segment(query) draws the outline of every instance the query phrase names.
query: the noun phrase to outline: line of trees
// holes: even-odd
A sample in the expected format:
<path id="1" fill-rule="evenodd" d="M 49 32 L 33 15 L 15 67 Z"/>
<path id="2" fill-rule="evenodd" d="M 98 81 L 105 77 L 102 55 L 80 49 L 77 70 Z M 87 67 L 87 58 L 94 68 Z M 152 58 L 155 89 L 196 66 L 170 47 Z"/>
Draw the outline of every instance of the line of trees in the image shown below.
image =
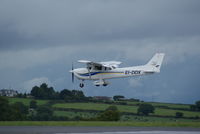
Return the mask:
<path id="1" fill-rule="evenodd" d="M 51 105 L 56 102 L 53 100 L 58 100 L 63 102 L 64 99 L 67 102 L 83 102 L 87 101 L 91 102 L 95 101 L 90 97 L 86 97 L 82 91 L 76 90 L 72 90 L 64 89 L 60 92 L 56 92 L 53 87 L 48 87 L 49 86 L 45 83 L 44 83 L 39 86 L 37 86 L 33 87 L 30 94 L 28 94 L 32 96 L 36 99 L 46 99 L 50 100 L 47 104 L 39 106 L 37 105 L 37 101 L 35 100 L 30 101 L 29 107 L 25 105 L 21 102 L 17 102 L 13 104 L 9 104 L 8 100 L 4 97 L 0 97 L 0 119 L 1 121 L 8 120 L 42 120 L 42 121 L 49 120 L 86 120 L 88 119 L 83 119 L 80 117 L 73 119 L 66 117 L 58 117 L 53 114 L 54 110 L 56 110 L 51 107 Z M 87 120 L 95 120 L 112 121 L 116 121 L 120 120 L 120 113 L 116 106 L 111 106 L 108 108 L 103 112 L 99 113 L 97 117 L 89 119 Z M 143 116 L 147 116 L 155 111 L 155 107 L 153 105 L 146 103 L 142 103 L 137 106 L 139 106 L 136 114 Z M 123 105 L 128 103 L 124 102 L 120 102 L 124 100 L 125 100 L 125 96 L 117 95 L 112 98 L 117 102 L 111 101 L 108 103 L 114 105 L 118 104 Z M 191 105 L 191 110 L 196 111 L 200 111 L 200 101 L 196 101 L 195 105 Z M 184 114 L 180 112 L 176 112 L 175 117 L 177 118 L 181 118 L 185 115 Z M 28 95 L 26 94 L 22 95 L 18 97 L 23 97 Z M 133 101 L 139 101 L 134 99 Z"/>
<path id="2" fill-rule="evenodd" d="M 200 111 L 200 100 L 198 101 L 196 101 L 195 104 L 190 106 L 190 109 L 193 111 Z"/>
<path id="3" fill-rule="evenodd" d="M 13 104 L 9 104 L 9 100 L 8 102 L 7 98 L 3 97 L 0 97 L 0 120 L 3 121 L 10 120 L 8 121 L 22 120 L 26 120 L 27 118 L 26 119 L 28 112 L 28 107 L 23 104 L 24 103 L 18 102 L 17 102 Z"/>
<path id="4" fill-rule="evenodd" d="M 112 106 L 108 107 L 105 111 L 101 112 L 94 118 L 86 118 L 78 117 L 78 116 L 73 118 L 61 116 L 55 116 L 54 114 L 54 110 L 51 105 L 52 104 L 46 103 L 48 104 L 38 106 L 37 103 L 37 101 L 33 100 L 30 101 L 29 106 L 24 105 L 22 102 L 17 102 L 13 104 L 9 104 L 8 98 L 4 97 L 0 97 L 0 121 L 21 121 L 26 120 L 37 121 L 41 121 L 60 120 L 82 120 L 109 121 L 116 121 L 120 120 L 120 113 L 116 106 Z"/>
<path id="5" fill-rule="evenodd" d="M 17 102 L 13 104 L 10 104 L 7 97 L 1 97 L 0 95 L 0 121 L 22 121 L 26 120 L 39 121 L 59 120 L 68 120 L 68 117 L 62 117 L 56 116 L 54 115 L 54 111 L 50 104 L 46 103 L 48 104 L 38 106 L 36 101 L 34 100 L 30 101 L 30 102 L 29 106 L 24 105 L 22 102 Z"/>
<path id="6" fill-rule="evenodd" d="M 86 97 L 82 91 L 76 90 L 71 90 L 65 89 L 60 92 L 55 92 L 54 88 L 52 87 L 47 87 L 49 86 L 45 83 L 41 84 L 38 88 L 38 86 L 34 86 L 31 91 L 30 95 L 37 99 L 47 99 L 51 100 L 53 99 L 64 100 L 68 102 L 77 101 L 82 102 L 80 101 L 84 101 L 88 99 L 88 97 Z"/>

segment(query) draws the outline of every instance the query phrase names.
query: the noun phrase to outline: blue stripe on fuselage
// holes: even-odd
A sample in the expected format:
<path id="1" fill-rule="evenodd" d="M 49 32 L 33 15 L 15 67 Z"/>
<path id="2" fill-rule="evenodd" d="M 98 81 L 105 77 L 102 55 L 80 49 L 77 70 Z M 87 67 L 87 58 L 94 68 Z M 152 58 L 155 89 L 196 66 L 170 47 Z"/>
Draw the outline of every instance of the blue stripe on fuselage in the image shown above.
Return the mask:
<path id="1" fill-rule="evenodd" d="M 92 73 L 88 74 L 90 73 L 80 74 L 78 75 L 85 76 L 92 76 L 103 72 L 94 72 Z"/>
<path id="2" fill-rule="evenodd" d="M 90 73 L 80 74 L 78 75 L 83 76 L 93 76 L 94 75 L 104 73 L 102 74 L 109 73 L 107 74 L 114 73 L 112 74 L 117 73 L 124 73 L 122 72 L 92 72 L 89 74 Z"/>

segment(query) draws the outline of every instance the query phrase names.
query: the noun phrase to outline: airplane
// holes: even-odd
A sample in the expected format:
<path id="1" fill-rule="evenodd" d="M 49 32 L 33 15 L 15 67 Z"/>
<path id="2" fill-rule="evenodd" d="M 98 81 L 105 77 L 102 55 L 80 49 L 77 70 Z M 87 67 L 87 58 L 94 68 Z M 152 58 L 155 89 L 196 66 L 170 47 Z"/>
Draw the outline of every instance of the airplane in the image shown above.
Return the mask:
<path id="1" fill-rule="evenodd" d="M 109 84 L 111 84 L 106 80 L 109 79 L 118 78 L 122 78 L 136 76 L 151 74 L 158 73 L 160 72 L 161 65 L 165 54 L 163 53 L 156 53 L 147 64 L 138 66 L 127 67 L 119 68 L 119 65 L 122 63 L 118 61 L 96 62 L 85 60 L 78 60 L 79 63 L 83 63 L 86 64 L 86 68 L 80 68 L 74 69 L 73 64 L 72 65 L 72 70 L 69 71 L 72 73 L 72 82 L 74 82 L 74 76 L 80 80 L 82 81 L 79 86 L 82 88 L 84 87 L 84 80 L 94 80 L 93 84 L 96 86 L 106 86 Z"/>

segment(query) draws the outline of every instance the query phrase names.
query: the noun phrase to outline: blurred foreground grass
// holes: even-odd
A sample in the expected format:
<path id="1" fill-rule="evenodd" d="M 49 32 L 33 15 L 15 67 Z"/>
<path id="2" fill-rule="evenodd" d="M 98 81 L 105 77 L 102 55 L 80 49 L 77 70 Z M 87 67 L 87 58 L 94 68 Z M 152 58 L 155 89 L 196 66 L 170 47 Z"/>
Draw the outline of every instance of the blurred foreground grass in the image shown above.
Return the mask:
<path id="1" fill-rule="evenodd" d="M 96 121 L 0 121 L 0 126 L 125 126 L 142 127 L 196 127 L 200 128 L 200 122 L 114 122 Z"/>

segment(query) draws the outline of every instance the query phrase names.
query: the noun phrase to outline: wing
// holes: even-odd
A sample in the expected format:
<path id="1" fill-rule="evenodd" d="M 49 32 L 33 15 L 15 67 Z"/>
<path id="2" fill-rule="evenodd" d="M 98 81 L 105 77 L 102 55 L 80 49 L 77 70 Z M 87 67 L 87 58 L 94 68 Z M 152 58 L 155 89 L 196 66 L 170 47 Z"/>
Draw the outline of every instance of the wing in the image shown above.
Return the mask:
<path id="1" fill-rule="evenodd" d="M 122 63 L 118 61 L 108 61 L 106 62 L 100 62 L 103 66 L 108 67 L 113 67 L 111 68 L 115 67 L 114 68 L 120 67 L 118 66 Z"/>
<path id="2" fill-rule="evenodd" d="M 103 66 L 101 63 L 89 61 L 87 60 L 78 60 L 79 63 L 84 63 L 88 66 L 92 66 L 90 65 L 95 66 Z"/>
<path id="3" fill-rule="evenodd" d="M 94 67 L 102 67 L 111 68 L 115 68 L 117 67 L 122 63 L 118 61 L 114 61 L 100 62 L 94 62 L 86 60 L 78 60 L 79 63 L 84 63 L 89 67 L 93 66 Z"/>

